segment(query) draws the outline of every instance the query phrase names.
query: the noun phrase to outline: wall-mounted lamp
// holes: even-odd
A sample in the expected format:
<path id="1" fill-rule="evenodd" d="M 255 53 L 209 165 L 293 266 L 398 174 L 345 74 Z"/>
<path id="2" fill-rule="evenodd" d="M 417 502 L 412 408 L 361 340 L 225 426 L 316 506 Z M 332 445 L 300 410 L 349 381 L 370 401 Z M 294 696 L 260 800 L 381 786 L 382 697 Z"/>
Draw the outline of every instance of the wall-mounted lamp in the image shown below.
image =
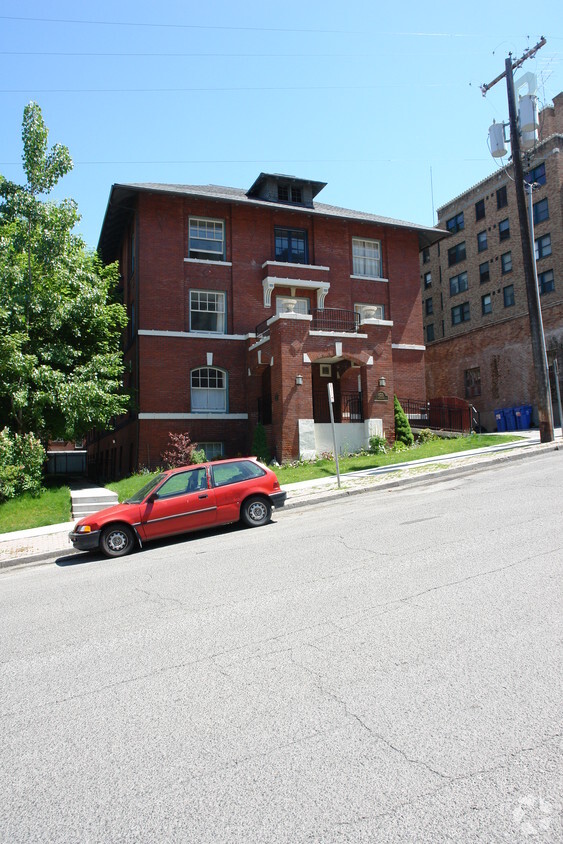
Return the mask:
<path id="1" fill-rule="evenodd" d="M 296 386 L 302 386 L 303 384 L 303 376 L 301 375 L 297 375 L 295 378 L 295 382 Z"/>
<path id="2" fill-rule="evenodd" d="M 383 376 L 379 378 L 378 385 L 382 388 L 386 386 L 386 380 Z"/>

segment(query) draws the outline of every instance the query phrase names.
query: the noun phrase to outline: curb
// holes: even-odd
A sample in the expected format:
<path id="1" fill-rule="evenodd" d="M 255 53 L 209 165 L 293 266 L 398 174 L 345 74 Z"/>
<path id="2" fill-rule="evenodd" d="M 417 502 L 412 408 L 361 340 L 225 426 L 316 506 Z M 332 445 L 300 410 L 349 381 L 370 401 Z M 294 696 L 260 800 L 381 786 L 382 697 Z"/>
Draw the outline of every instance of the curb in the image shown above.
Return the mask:
<path id="1" fill-rule="evenodd" d="M 463 466 L 452 466 L 432 471 L 433 463 L 424 464 L 425 470 L 414 476 L 385 480 L 380 483 L 362 483 L 361 475 L 358 479 L 358 485 L 348 489 L 336 489 L 301 495 L 287 501 L 281 512 L 326 503 L 340 499 L 362 494 L 378 492 L 404 486 L 412 486 L 446 478 L 455 478 L 489 470 L 495 464 L 517 461 L 546 452 L 561 450 L 560 442 L 555 442 L 535 444 L 506 453 L 476 456 L 475 461 Z M 63 556 L 67 558 L 84 553 L 65 546 L 59 550 L 53 550 L 0 561 L 0 572 L 6 569 L 34 565 Z M 448 456 L 444 454 L 444 463 Z M 398 467 L 397 472 L 402 471 Z"/>

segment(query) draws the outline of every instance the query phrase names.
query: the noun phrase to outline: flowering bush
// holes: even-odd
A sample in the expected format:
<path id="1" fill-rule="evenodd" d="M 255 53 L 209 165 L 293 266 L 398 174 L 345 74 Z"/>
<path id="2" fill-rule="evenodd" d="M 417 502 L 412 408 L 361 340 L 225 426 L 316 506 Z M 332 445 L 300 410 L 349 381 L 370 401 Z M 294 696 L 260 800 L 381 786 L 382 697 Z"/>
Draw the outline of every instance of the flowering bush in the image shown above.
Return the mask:
<path id="1" fill-rule="evenodd" d="M 14 434 L 6 427 L 0 433 L 0 501 L 16 497 L 26 492 L 36 496 L 40 493 L 44 466 L 46 455 L 40 440 L 31 433 L 22 435 Z"/>
<path id="2" fill-rule="evenodd" d="M 167 468 L 176 468 L 187 465 L 205 462 L 205 450 L 197 448 L 197 443 L 192 443 L 188 433 L 178 434 L 169 433 L 169 441 L 167 449 L 161 456 Z"/>

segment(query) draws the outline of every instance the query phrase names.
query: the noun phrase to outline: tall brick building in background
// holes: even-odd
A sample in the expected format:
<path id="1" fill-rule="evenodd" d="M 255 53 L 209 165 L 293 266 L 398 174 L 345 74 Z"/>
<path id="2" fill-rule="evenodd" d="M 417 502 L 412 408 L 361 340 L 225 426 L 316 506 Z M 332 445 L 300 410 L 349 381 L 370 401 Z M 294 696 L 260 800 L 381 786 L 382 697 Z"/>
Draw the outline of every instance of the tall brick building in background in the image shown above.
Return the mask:
<path id="1" fill-rule="evenodd" d="M 496 430 L 494 409 L 528 404 L 534 406 L 534 420 L 537 425 L 537 399 L 517 208 L 512 169 L 510 165 L 499 170 L 438 210 L 438 227 L 447 229 L 451 236 L 435 246 L 423 249 L 421 255 L 421 280 L 424 333 L 426 344 L 426 390 L 429 398 L 454 395 L 467 399 L 480 411 L 482 425 L 488 430 Z M 534 184 L 533 199 L 534 238 L 540 296 L 553 397 L 555 398 L 552 361 L 557 358 L 560 377 L 563 370 L 563 223 L 562 218 L 563 92 L 554 98 L 554 105 L 541 110 L 539 143 L 529 155 L 525 168 L 529 181 Z M 559 424 L 557 406 L 554 401 L 555 424 Z"/>
<path id="2" fill-rule="evenodd" d="M 280 461 L 332 450 L 327 383 L 334 383 L 334 409 L 340 448 L 353 450 L 366 444 L 374 432 L 393 437 L 393 395 L 419 398 L 425 394 L 424 345 L 420 315 L 419 250 L 430 247 L 444 235 L 436 229 L 318 203 L 314 199 L 325 184 L 304 179 L 262 173 L 248 191 L 227 187 L 154 184 L 113 185 L 98 248 L 104 263 L 119 260 L 123 298 L 130 320 L 124 349 L 127 366 L 126 387 L 132 391 L 137 406 L 109 432 L 92 434 L 88 443 L 90 469 L 106 477 L 120 477 L 139 467 L 159 465 L 171 433 L 186 432 L 212 457 L 249 453 L 256 423 L 264 423 L 272 453 Z"/>

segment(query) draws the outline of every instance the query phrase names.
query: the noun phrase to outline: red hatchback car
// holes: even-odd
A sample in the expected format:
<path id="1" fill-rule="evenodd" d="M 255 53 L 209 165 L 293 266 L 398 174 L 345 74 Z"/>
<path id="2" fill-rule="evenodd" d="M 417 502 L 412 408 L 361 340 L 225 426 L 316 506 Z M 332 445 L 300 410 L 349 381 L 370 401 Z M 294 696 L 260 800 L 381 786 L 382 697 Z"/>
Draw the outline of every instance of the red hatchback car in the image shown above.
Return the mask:
<path id="1" fill-rule="evenodd" d="M 106 508 L 78 521 L 69 536 L 74 548 L 84 551 L 100 550 L 108 557 L 118 557 L 130 553 L 137 544 L 140 548 L 145 541 L 235 522 L 240 519 L 249 527 L 262 526 L 270 520 L 272 507 L 283 507 L 287 493 L 281 490 L 276 474 L 253 458 L 239 458 L 188 466 L 160 473 L 124 503 Z"/>

